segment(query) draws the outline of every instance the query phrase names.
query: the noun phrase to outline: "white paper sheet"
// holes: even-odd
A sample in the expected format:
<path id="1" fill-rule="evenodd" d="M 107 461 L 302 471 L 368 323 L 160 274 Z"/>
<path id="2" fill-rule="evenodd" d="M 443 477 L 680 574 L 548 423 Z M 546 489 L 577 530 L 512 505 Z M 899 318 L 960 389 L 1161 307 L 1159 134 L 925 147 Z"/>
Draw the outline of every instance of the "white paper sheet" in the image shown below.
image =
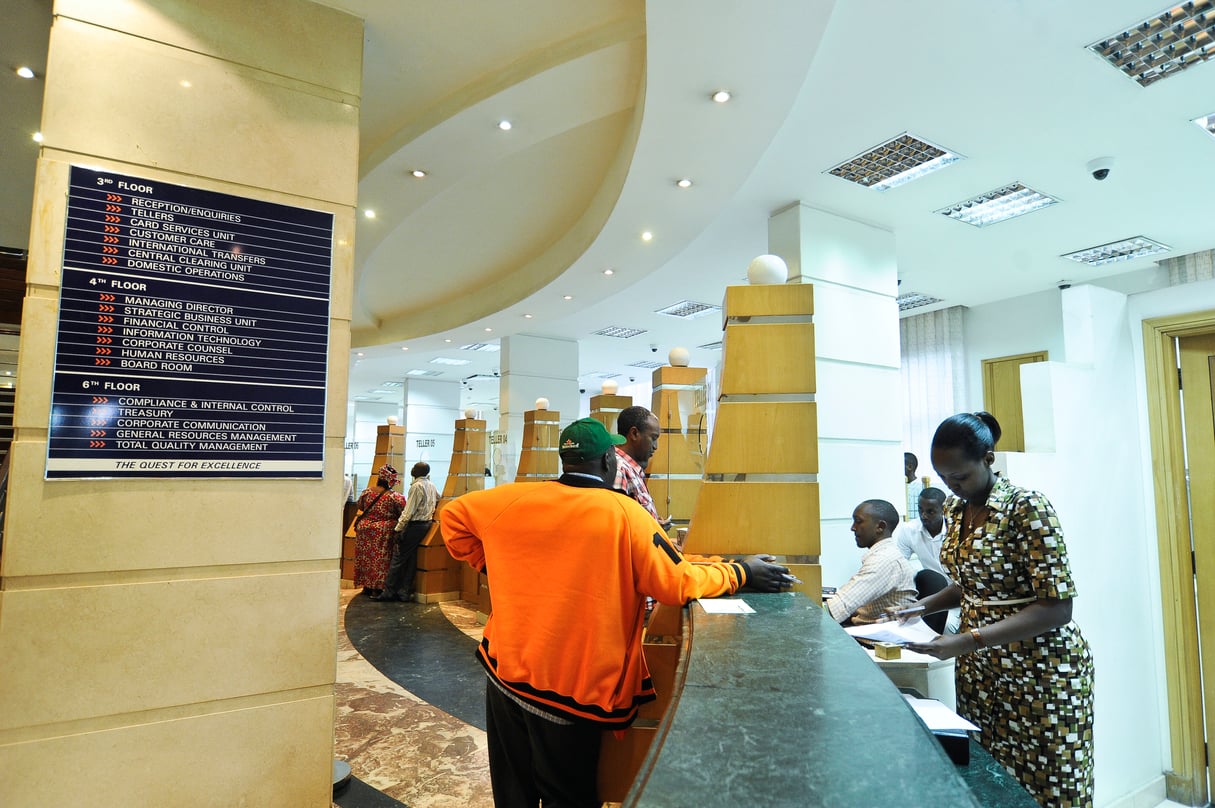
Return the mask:
<path id="1" fill-rule="evenodd" d="M 949 708 L 941 702 L 934 699 L 919 699 L 904 693 L 904 697 L 927 727 L 934 732 L 951 732 L 980 731 L 978 727 Z"/>
<path id="2" fill-rule="evenodd" d="M 746 614 L 755 613 L 755 610 L 744 601 L 740 599 L 699 599 L 698 602 L 706 613 L 715 614 Z"/>
<path id="3" fill-rule="evenodd" d="M 852 636 L 877 642 L 888 642 L 900 644 L 905 644 L 910 642 L 921 643 L 926 643 L 931 641 L 939 635 L 934 631 L 922 620 L 916 620 L 903 624 L 894 621 L 856 626 L 846 627 L 845 631 Z"/>

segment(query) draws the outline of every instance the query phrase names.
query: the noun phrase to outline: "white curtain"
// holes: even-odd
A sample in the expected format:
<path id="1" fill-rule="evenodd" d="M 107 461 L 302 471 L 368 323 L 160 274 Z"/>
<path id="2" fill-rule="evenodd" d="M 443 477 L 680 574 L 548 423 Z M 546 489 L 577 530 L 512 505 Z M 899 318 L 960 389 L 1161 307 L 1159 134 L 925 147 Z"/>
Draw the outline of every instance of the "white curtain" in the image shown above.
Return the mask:
<path id="1" fill-rule="evenodd" d="M 1200 252 L 1161 260 L 1157 263 L 1168 271 L 1171 286 L 1211 279 L 1215 276 L 1215 251 L 1207 250 Z"/>
<path id="2" fill-rule="evenodd" d="M 903 423 L 905 450 L 915 453 L 920 462 L 917 476 L 931 475 L 929 452 L 932 435 L 942 420 L 960 411 L 967 399 L 965 387 L 963 331 L 964 307 L 956 306 L 949 308 L 907 317 L 900 319 L 901 373 L 905 400 Z"/>

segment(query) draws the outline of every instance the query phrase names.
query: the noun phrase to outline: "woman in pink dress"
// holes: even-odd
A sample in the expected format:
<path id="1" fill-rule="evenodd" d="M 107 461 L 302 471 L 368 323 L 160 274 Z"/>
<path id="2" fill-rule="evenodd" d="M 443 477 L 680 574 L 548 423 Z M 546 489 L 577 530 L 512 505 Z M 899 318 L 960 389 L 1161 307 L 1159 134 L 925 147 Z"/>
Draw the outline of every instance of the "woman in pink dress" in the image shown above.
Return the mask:
<path id="1" fill-rule="evenodd" d="M 354 585 L 363 587 L 363 593 L 376 598 L 381 594 L 391 558 L 393 530 L 405 506 L 406 500 L 402 494 L 392 490 L 399 480 L 398 470 L 387 464 L 379 468 L 375 485 L 364 490 L 357 501 L 361 513 L 356 521 L 355 568 Z"/>

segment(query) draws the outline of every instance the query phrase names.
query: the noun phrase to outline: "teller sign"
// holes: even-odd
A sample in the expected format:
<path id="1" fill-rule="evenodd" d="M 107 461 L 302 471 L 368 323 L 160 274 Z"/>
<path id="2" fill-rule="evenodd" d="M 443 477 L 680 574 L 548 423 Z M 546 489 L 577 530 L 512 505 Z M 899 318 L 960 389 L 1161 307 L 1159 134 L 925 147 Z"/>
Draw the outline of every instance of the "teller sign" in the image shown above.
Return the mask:
<path id="1" fill-rule="evenodd" d="M 46 478 L 199 477 L 322 477 L 333 214 L 73 166 L 69 192 L 46 473 Z"/>

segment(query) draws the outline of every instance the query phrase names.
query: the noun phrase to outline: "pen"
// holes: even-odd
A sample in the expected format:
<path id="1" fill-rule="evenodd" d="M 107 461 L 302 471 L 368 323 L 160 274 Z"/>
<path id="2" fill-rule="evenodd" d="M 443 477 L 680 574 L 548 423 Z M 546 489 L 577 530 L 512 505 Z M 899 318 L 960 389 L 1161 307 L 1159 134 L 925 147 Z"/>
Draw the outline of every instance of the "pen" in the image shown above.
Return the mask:
<path id="1" fill-rule="evenodd" d="M 882 616 L 882 622 L 891 622 L 896 620 L 900 617 L 919 613 L 924 611 L 924 606 L 916 606 L 905 609 L 889 611 L 884 612 Z"/>

